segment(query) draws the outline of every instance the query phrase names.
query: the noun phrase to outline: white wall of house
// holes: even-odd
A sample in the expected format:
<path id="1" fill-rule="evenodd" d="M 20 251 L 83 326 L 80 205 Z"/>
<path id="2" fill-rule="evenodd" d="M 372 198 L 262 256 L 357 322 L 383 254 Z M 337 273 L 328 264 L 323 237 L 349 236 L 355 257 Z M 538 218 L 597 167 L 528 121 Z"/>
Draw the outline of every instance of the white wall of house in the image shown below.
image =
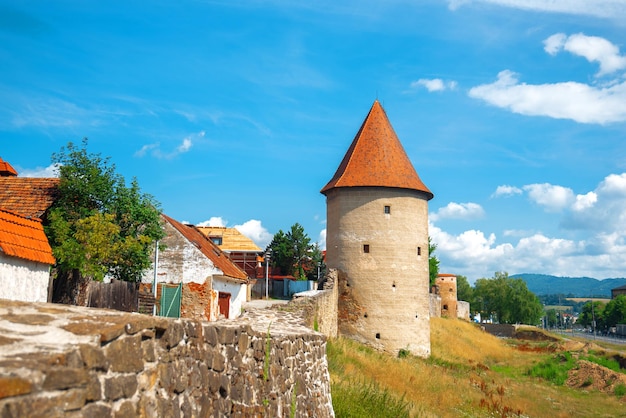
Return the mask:
<path id="1" fill-rule="evenodd" d="M 162 242 L 167 247 L 159 252 L 159 256 L 157 274 L 157 282 L 175 283 L 203 283 L 214 275 L 219 275 L 223 274 L 221 270 L 214 265 L 197 247 L 190 242 L 177 230 L 168 223 L 166 223 L 165 228 L 167 236 Z M 141 281 L 144 283 L 152 283 L 154 278 L 154 262 L 151 267 L 145 271 Z"/>
<path id="2" fill-rule="evenodd" d="M 247 285 L 235 282 L 224 278 L 214 277 L 213 280 L 213 290 L 224 293 L 230 293 L 231 295 L 229 311 L 229 319 L 233 319 L 240 316 L 244 302 L 246 302 L 247 290 Z"/>
<path id="3" fill-rule="evenodd" d="M 8 256 L 0 252 L 0 299 L 6 299 L 30 302 L 47 302 L 50 273 L 50 267 L 49 265 Z"/>

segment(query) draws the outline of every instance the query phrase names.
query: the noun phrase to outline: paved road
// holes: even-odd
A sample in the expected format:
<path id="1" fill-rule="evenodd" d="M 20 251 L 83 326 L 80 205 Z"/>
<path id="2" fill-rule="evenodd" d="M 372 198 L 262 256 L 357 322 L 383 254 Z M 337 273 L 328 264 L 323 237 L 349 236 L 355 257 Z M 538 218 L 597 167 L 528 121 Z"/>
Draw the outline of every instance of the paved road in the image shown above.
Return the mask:
<path id="1" fill-rule="evenodd" d="M 245 308 L 261 308 L 261 309 L 270 307 L 274 305 L 281 304 L 287 304 L 290 300 L 267 299 L 255 299 L 244 303 L 243 306 Z"/>
<path id="2" fill-rule="evenodd" d="M 608 337 L 609 336 L 594 335 L 590 333 L 580 332 L 576 332 L 578 331 L 573 332 L 570 330 L 564 331 L 554 330 L 552 331 L 565 337 L 569 336 L 573 336 L 585 339 L 591 341 L 597 340 L 616 344 L 621 344 L 626 345 L 626 338 Z"/>

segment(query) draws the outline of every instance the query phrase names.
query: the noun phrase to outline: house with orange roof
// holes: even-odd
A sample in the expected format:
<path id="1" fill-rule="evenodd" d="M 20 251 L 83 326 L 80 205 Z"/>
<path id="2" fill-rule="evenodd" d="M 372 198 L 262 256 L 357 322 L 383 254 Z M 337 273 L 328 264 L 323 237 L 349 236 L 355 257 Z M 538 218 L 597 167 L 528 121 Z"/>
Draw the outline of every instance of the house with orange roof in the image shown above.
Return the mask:
<path id="1" fill-rule="evenodd" d="M 43 178 L 19 177 L 16 170 L 7 162 L 3 161 L 0 157 L 0 208 L 19 214 L 28 218 L 34 218 L 45 219 L 46 213 L 51 206 L 58 195 L 58 190 L 59 178 Z"/>
<path id="2" fill-rule="evenodd" d="M 0 209 L 0 299 L 6 299 L 30 302 L 47 302 L 50 285 L 50 266 L 55 264 L 55 259 L 41 223 L 40 219 L 30 219 L 15 213 Z"/>
<path id="3" fill-rule="evenodd" d="M 212 226 L 197 226 L 196 228 L 227 254 L 232 261 L 245 271 L 249 278 L 255 279 L 264 277 L 261 264 L 263 260 L 263 250 L 254 243 L 254 241 L 244 235 L 235 228 L 220 227 Z"/>
<path id="4" fill-rule="evenodd" d="M 249 281 L 246 273 L 229 258 L 227 254 L 223 251 L 194 226 L 181 223 L 168 216 L 162 214 L 166 236 L 161 242 L 165 248 L 158 253 L 156 265 L 156 281 L 154 265 L 144 273 L 142 285 L 152 288 L 153 282 L 157 282 L 157 298 L 160 302 L 161 315 L 170 311 L 173 305 L 180 304 L 180 317 L 212 321 L 222 318 L 235 318 L 240 315 L 243 304 L 247 299 L 247 286 Z M 172 293 L 173 297 L 165 297 L 168 292 Z"/>

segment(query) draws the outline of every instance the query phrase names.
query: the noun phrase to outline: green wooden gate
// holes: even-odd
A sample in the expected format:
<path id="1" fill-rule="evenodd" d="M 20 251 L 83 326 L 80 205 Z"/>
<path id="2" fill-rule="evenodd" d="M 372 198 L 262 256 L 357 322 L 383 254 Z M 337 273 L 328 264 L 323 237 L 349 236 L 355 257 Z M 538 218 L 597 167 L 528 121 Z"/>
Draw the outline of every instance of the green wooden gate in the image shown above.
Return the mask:
<path id="1" fill-rule="evenodd" d="M 182 283 L 177 285 L 165 284 L 161 283 L 161 288 L 160 309 L 159 316 L 171 317 L 180 318 L 181 309 L 182 289 Z"/>

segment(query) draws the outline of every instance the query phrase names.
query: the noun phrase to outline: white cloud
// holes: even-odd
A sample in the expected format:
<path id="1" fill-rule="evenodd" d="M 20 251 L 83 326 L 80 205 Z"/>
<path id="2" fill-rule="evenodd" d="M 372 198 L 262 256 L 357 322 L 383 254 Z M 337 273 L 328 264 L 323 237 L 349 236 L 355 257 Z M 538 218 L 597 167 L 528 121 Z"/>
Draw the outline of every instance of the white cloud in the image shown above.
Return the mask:
<path id="1" fill-rule="evenodd" d="M 577 195 L 575 203 L 573 205 L 572 209 L 576 211 L 580 211 L 588 209 L 594 206 L 597 201 L 597 194 L 593 192 L 589 192 L 584 195 Z"/>
<path id="2" fill-rule="evenodd" d="M 327 230 L 326 228 L 321 231 L 320 232 L 318 240 L 318 245 L 319 245 L 321 250 L 326 250 L 326 244 Z"/>
<path id="3" fill-rule="evenodd" d="M 449 8 L 455 10 L 464 5 L 474 3 L 484 3 L 513 8 L 533 11 L 559 13 L 594 16 L 603 18 L 622 19 L 626 18 L 626 3 L 622 0 L 552 0 L 548 1 L 544 0 L 448 0 Z"/>
<path id="4" fill-rule="evenodd" d="M 154 157 L 160 159 L 171 159 L 181 154 L 189 151 L 193 145 L 194 140 L 202 138 L 206 135 L 204 131 L 199 132 L 185 137 L 177 147 L 172 152 L 163 152 L 161 149 L 160 143 L 147 144 L 141 147 L 134 155 L 136 157 L 143 157 L 148 153 Z"/>
<path id="5" fill-rule="evenodd" d="M 472 281 L 481 277 L 492 277 L 495 271 L 506 271 L 510 273 L 542 273 L 573 277 L 586 276 L 599 278 L 614 277 L 623 277 L 626 270 L 626 173 L 607 175 L 593 191 L 575 195 L 571 188 L 546 183 L 525 185 L 521 190 L 528 193 L 530 200 L 553 212 L 557 212 L 562 216 L 560 225 L 568 236 L 552 236 L 531 230 L 505 229 L 500 240 L 495 234 L 473 229 L 454 234 L 447 233 L 433 223 L 436 219 L 431 219 L 429 233 L 437 247 L 435 255 L 440 259 L 442 272 L 465 275 Z"/>
<path id="6" fill-rule="evenodd" d="M 457 81 L 445 81 L 441 79 L 437 78 L 435 79 L 420 79 L 411 83 L 410 86 L 412 89 L 423 87 L 427 89 L 430 92 L 449 90 L 454 90 L 457 86 Z"/>
<path id="7" fill-rule="evenodd" d="M 197 226 L 204 227 L 226 227 L 227 223 L 229 222 L 221 217 L 212 217 L 207 220 L 199 223 L 198 222 Z"/>
<path id="8" fill-rule="evenodd" d="M 233 226 L 240 232 L 247 237 L 253 240 L 257 246 L 264 250 L 271 242 L 274 234 L 269 233 L 267 229 L 263 227 L 261 221 L 252 219 L 247 221 L 240 225 Z"/>
<path id="9" fill-rule="evenodd" d="M 569 207 L 576 199 L 572 190 L 562 186 L 554 185 L 547 183 L 541 184 L 532 184 L 524 186 L 523 189 L 527 191 L 530 199 L 537 204 L 552 212 L 562 210 Z"/>
<path id="10" fill-rule="evenodd" d="M 565 217 L 562 222 L 562 226 L 567 229 L 587 230 L 595 234 L 610 234 L 617 231 L 621 236 L 626 237 L 626 173 L 620 174 L 611 174 L 605 177 L 594 190 L 584 195 L 578 195 L 572 207 L 572 209 Z"/>
<path id="11" fill-rule="evenodd" d="M 566 34 L 561 33 L 557 33 L 547 38 L 543 41 L 544 45 L 544 49 L 548 54 L 552 55 L 556 55 L 556 53 L 560 51 L 563 47 L 567 38 Z"/>
<path id="12" fill-rule="evenodd" d="M 18 175 L 21 177 L 51 178 L 55 177 L 59 177 L 59 164 L 52 164 L 46 167 L 37 167 L 33 169 L 25 169 L 18 171 Z"/>
<path id="13" fill-rule="evenodd" d="M 484 209 L 478 204 L 470 202 L 466 203 L 460 203 L 450 202 L 447 206 L 441 208 L 436 212 L 429 215 L 430 219 L 434 221 L 441 219 L 463 219 L 467 220 L 476 219 L 484 216 Z"/>
<path id="14" fill-rule="evenodd" d="M 496 188 L 496 190 L 492 195 L 492 197 L 509 196 L 510 196 L 523 193 L 523 191 L 517 187 L 508 185 L 501 185 Z"/>
<path id="15" fill-rule="evenodd" d="M 510 110 L 515 113 L 531 116 L 546 116 L 558 119 L 569 119 L 582 123 L 591 123 L 604 124 L 614 122 L 626 121 L 626 81 L 605 87 L 597 87 L 575 82 L 563 82 L 551 84 L 529 85 L 525 83 L 520 83 L 516 74 L 508 70 L 499 72 L 497 81 L 490 84 L 484 84 L 471 88 L 469 92 L 470 97 L 483 100 L 492 105 Z"/>
<path id="16" fill-rule="evenodd" d="M 581 33 L 575 34 L 568 37 L 564 34 L 558 33 L 544 40 L 544 50 L 553 56 L 562 49 L 574 54 L 585 58 L 590 62 L 596 62 L 600 65 L 600 69 L 597 75 L 606 75 L 626 68 L 626 57 L 621 55 L 618 47 L 609 41 L 603 38 L 594 36 L 588 36 Z"/>

